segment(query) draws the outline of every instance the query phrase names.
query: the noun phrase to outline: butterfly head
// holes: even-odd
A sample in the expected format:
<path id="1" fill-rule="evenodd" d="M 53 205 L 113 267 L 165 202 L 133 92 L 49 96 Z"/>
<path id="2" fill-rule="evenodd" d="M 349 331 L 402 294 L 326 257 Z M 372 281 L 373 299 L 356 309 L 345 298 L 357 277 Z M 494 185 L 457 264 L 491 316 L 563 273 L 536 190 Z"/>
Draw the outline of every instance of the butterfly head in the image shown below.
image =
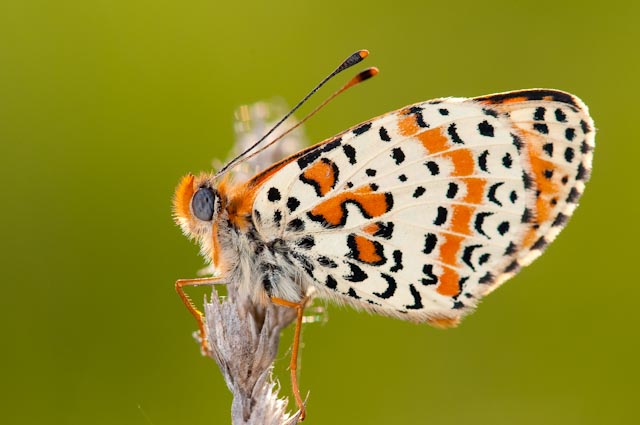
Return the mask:
<path id="1" fill-rule="evenodd" d="M 213 224 L 215 223 L 221 208 L 221 198 L 211 175 L 207 174 L 196 176 L 189 174 L 183 178 L 176 189 L 173 202 L 174 218 L 176 222 L 187 236 L 200 240 L 207 235 L 211 234 Z"/>

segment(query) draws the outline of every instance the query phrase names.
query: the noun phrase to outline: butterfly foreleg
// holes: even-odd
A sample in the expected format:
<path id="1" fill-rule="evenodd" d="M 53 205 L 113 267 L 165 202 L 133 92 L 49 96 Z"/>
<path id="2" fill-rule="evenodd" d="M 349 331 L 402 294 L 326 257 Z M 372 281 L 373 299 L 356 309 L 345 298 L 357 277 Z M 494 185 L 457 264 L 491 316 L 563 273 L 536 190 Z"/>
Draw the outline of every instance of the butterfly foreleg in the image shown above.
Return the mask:
<path id="1" fill-rule="evenodd" d="M 195 305 L 189 296 L 184 292 L 184 287 L 189 286 L 197 286 L 223 284 L 218 277 L 207 277 L 205 278 L 182 279 L 176 280 L 175 287 L 177 292 L 183 302 L 189 311 L 194 317 L 198 324 L 198 329 L 202 352 L 206 355 L 210 355 L 211 351 L 207 341 L 204 323 L 204 315 Z"/>

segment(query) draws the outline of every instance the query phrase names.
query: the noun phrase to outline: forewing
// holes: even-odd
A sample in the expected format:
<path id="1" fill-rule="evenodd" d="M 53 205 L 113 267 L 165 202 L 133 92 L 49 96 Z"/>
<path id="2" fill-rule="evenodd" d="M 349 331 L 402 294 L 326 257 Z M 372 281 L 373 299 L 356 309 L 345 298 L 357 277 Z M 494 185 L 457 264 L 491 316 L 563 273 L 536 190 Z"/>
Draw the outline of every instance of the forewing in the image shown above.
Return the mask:
<path id="1" fill-rule="evenodd" d="M 589 173 L 593 143 L 593 125 L 582 102 L 569 94 L 549 90 L 527 90 L 472 99 L 441 99 L 413 105 L 361 124 L 290 159 L 273 170 L 258 190 L 254 204 L 254 219 L 259 233 L 267 240 L 282 239 L 290 251 L 291 261 L 299 265 L 325 296 L 390 315 L 445 324 L 456 319 L 471 308 L 488 291 L 534 259 L 557 234 L 575 208 Z"/>

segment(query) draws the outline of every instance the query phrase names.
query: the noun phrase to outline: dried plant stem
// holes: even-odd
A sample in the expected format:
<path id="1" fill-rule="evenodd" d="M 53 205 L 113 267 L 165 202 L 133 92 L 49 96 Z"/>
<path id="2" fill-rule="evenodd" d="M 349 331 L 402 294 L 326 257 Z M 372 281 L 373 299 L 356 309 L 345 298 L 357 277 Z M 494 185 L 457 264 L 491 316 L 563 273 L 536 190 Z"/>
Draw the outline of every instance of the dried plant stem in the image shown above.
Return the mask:
<path id="1" fill-rule="evenodd" d="M 211 302 L 205 302 L 205 313 L 207 337 L 212 357 L 218 364 L 227 385 L 233 395 L 232 410 L 232 423 L 237 425 L 252 424 L 270 424 L 277 425 L 298 423 L 300 411 L 290 416 L 286 411 L 287 401 L 277 397 L 278 386 L 272 379 L 273 363 L 277 354 L 281 331 L 296 319 L 296 309 L 283 307 L 270 303 L 264 306 L 256 306 L 247 299 L 240 299 L 231 287 L 226 298 L 220 299 L 214 287 Z"/>

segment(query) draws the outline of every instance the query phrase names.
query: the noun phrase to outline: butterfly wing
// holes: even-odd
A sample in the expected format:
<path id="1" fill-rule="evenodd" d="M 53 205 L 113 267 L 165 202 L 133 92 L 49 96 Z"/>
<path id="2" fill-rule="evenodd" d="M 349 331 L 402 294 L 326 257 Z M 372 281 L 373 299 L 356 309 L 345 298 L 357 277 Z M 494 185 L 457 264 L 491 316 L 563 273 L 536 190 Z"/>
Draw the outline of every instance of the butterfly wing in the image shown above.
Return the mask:
<path id="1" fill-rule="evenodd" d="M 480 298 L 539 256 L 547 244 L 555 238 L 573 212 L 589 174 L 594 143 L 593 125 L 585 105 L 573 95 L 553 90 L 525 90 L 470 99 L 448 98 L 416 104 L 371 120 L 289 158 L 253 179 L 260 182 L 253 205 L 253 217 L 258 233 L 267 240 L 280 239 L 287 245 L 292 262 L 299 265 L 323 296 L 388 315 L 443 325 L 452 324 L 475 306 Z"/>

